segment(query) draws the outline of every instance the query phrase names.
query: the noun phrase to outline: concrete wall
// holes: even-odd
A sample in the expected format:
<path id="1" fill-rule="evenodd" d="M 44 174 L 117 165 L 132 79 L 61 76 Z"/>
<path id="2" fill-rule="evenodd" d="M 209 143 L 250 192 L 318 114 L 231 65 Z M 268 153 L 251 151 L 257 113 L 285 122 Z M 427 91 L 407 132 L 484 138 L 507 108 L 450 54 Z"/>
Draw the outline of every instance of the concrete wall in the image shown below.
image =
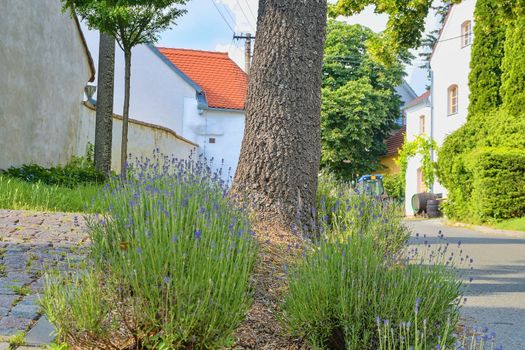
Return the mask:
<path id="1" fill-rule="evenodd" d="M 420 133 L 420 116 L 425 116 L 425 133 L 428 137 L 430 132 L 431 110 L 429 103 L 422 103 L 406 110 L 407 122 L 407 129 L 406 133 L 407 141 L 413 141 Z M 408 160 L 405 185 L 405 211 L 407 216 L 413 216 L 414 214 L 411 204 L 411 199 L 414 194 L 418 193 L 418 170 L 422 164 L 421 156 L 418 155 Z"/>
<path id="2" fill-rule="evenodd" d="M 463 47 L 461 37 L 462 33 L 461 28 L 463 23 L 468 20 L 472 22 L 472 29 L 475 25 L 473 16 L 476 0 L 464 0 L 459 4 L 453 5 L 440 38 L 431 61 L 431 67 L 434 73 L 433 94 L 434 118 L 433 137 L 440 146 L 446 137 L 465 123 L 468 111 L 469 97 L 468 76 L 470 71 L 471 45 Z M 448 88 L 455 83 L 458 87 L 458 113 L 448 116 Z M 434 188 L 434 193 L 447 193 L 446 189 L 436 181 Z"/>
<path id="3" fill-rule="evenodd" d="M 130 103 L 130 118 L 170 128 L 180 135 L 183 131 L 184 99 L 189 98 L 196 99 L 196 90 L 192 87 L 178 75 L 146 45 L 139 45 L 132 50 L 131 88 Z M 115 70 L 114 113 L 119 115 L 123 114 L 124 88 L 124 53 L 116 44 Z M 99 32 L 94 30 L 90 30 L 82 23 L 84 35 L 97 67 L 98 67 Z"/>
<path id="4" fill-rule="evenodd" d="M 192 152 L 196 152 L 197 145 L 192 143 L 176 134 L 175 132 L 167 128 L 134 120 L 130 120 L 129 126 L 128 145 L 128 151 L 132 156 L 131 160 L 136 157 L 152 158 L 153 152 L 158 147 L 160 152 L 166 155 L 180 159 L 185 159 L 189 157 Z M 84 155 L 88 143 L 94 143 L 96 114 L 95 109 L 87 104 L 84 104 L 81 110 L 81 117 L 79 121 L 79 137 L 76 146 L 77 154 Z M 115 115 L 113 121 L 112 163 L 112 169 L 120 173 L 120 156 L 122 125 L 122 121 L 120 117 Z"/>
<path id="5" fill-rule="evenodd" d="M 0 32 L 2 36 L 0 43 L 0 169 L 32 162 L 48 166 L 54 164 L 67 162 L 76 151 L 77 127 L 84 87 L 92 75 L 87 54 L 75 21 L 66 13 L 61 13 L 61 0 L 41 0 L 35 1 L 1 0 L 0 9 Z"/>

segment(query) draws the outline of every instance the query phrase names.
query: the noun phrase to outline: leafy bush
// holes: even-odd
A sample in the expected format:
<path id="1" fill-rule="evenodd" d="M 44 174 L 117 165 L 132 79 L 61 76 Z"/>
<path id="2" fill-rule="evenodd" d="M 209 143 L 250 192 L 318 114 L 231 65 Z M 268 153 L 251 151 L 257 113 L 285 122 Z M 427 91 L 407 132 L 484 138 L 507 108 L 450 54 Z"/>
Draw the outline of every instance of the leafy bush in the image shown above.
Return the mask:
<path id="1" fill-rule="evenodd" d="M 482 221 L 491 218 L 499 220 L 525 216 L 525 151 L 518 149 L 500 148 L 479 148 L 469 155 L 468 160 L 469 169 L 472 169 L 472 180 L 473 186 L 471 202 L 471 211 L 475 218 Z"/>
<path id="2" fill-rule="evenodd" d="M 472 117 L 475 122 L 470 121 L 448 137 L 439 151 L 438 164 L 438 174 L 440 181 L 448 190 L 448 200 L 445 205 L 444 210 L 445 214 L 453 219 L 470 220 L 480 222 L 498 220 L 505 218 L 511 218 L 507 214 L 511 214 L 513 207 L 504 215 L 498 214 L 497 210 L 480 210 L 478 205 L 486 205 L 480 202 L 480 193 L 484 193 L 488 190 L 483 181 L 475 181 L 481 175 L 479 166 L 486 167 L 487 163 L 483 165 L 477 162 L 477 157 L 493 150 L 497 154 L 508 153 L 511 158 L 513 154 L 525 152 L 525 115 L 513 115 L 503 109 Z M 501 203 L 513 203 L 513 196 L 521 197 L 516 191 L 512 191 L 507 187 L 498 187 L 500 191 L 492 193 L 490 201 L 497 201 Z M 516 173 L 517 169 L 511 161 L 496 161 L 500 165 L 493 164 L 498 171 L 493 172 L 493 177 L 499 172 L 507 175 Z M 507 186 L 516 187 L 513 183 L 519 183 L 522 175 L 514 175 L 512 179 L 499 177 Z M 509 165 L 508 169 L 503 166 Z M 519 185 L 516 190 L 520 191 Z M 478 193 L 475 197 L 474 192 Z"/>
<path id="3" fill-rule="evenodd" d="M 394 174 L 390 175 L 385 175 L 383 178 L 383 182 L 385 189 L 387 195 L 391 198 L 397 201 L 402 202 L 405 197 L 405 182 L 403 178 L 402 178 L 400 174 Z"/>
<path id="4" fill-rule="evenodd" d="M 48 168 L 35 164 L 26 164 L 19 167 L 12 167 L 2 172 L 3 175 L 33 183 L 41 182 L 48 185 L 55 185 L 72 188 L 76 187 L 80 185 L 97 184 L 104 183 L 106 179 L 105 175 L 95 169 L 93 161 L 92 147 L 88 145 L 88 150 L 85 157 L 73 157 L 71 161 L 64 166 L 56 166 Z"/>
<path id="5" fill-rule="evenodd" d="M 444 264 L 411 264 L 385 259 L 385 251 L 378 248 L 371 236 L 364 233 L 336 244 L 324 239 L 295 267 L 290 270 L 289 279 L 289 291 L 283 306 L 285 313 L 285 322 L 293 333 L 306 339 L 313 349 L 377 349 L 379 345 L 379 335 L 377 329 L 378 317 L 392 323 L 397 324 L 411 320 L 416 309 L 419 314 L 413 329 L 423 330 L 424 324 L 433 324 L 427 331 L 427 338 L 436 344 L 449 320 L 454 328 L 458 318 L 460 288 L 461 284 L 452 271 L 446 268 Z M 392 349 L 398 349 L 402 339 L 398 339 Z"/>
<path id="6" fill-rule="evenodd" d="M 95 344 L 101 348 L 187 349 L 205 349 L 226 347 L 232 342 L 231 335 L 243 319 L 251 303 L 250 275 L 256 259 L 257 247 L 245 212 L 232 204 L 218 180 L 213 180 L 208 168 L 188 162 L 175 163 L 170 161 L 159 165 L 143 164 L 131 171 L 136 178 L 123 182 L 117 179 L 107 186 L 103 196 L 108 212 L 90 223 L 93 266 L 84 274 L 49 278 L 43 305 L 50 320 L 57 327 L 60 337 L 85 348 Z"/>

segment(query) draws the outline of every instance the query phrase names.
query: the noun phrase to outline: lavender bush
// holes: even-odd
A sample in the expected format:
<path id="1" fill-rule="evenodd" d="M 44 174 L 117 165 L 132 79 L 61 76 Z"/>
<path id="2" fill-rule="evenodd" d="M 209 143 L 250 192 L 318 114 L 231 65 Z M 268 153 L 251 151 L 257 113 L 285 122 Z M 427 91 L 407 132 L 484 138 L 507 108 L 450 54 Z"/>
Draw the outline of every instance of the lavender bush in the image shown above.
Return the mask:
<path id="1" fill-rule="evenodd" d="M 250 305 L 251 299 L 249 278 L 257 256 L 257 247 L 246 212 L 236 207 L 226 196 L 225 186 L 220 173 L 213 174 L 205 163 L 199 162 L 169 160 L 157 154 L 157 159 L 137 163 L 132 169 L 128 180 L 114 179 L 106 187 L 102 195 L 107 211 L 89 221 L 92 243 L 92 267 L 85 273 L 50 278 L 43 303 L 44 310 L 62 338 L 83 345 L 112 349 L 207 349 L 224 347 L 232 342 L 231 335 L 241 322 Z"/>
<path id="2" fill-rule="evenodd" d="M 355 194 L 347 184 L 331 186 L 321 179 L 321 190 L 319 211 L 320 223 L 320 239 L 297 265 L 289 269 L 289 289 L 283 305 L 285 324 L 292 333 L 305 339 L 313 349 L 357 350 L 378 349 L 381 344 L 377 324 L 379 315 L 385 326 L 411 320 L 416 309 L 419 316 L 411 328 L 422 330 L 426 324 L 433 325 L 425 329 L 428 342 L 438 342 L 445 327 L 455 327 L 459 313 L 461 290 L 461 283 L 454 270 L 450 266 L 448 246 L 436 252 L 422 253 L 423 249 L 410 249 L 407 245 L 408 231 L 401 221 L 401 215 L 395 204 L 373 197 Z M 402 339 L 393 337 L 390 349 L 400 349 Z M 454 341 L 451 337 L 443 340 L 446 345 Z"/>

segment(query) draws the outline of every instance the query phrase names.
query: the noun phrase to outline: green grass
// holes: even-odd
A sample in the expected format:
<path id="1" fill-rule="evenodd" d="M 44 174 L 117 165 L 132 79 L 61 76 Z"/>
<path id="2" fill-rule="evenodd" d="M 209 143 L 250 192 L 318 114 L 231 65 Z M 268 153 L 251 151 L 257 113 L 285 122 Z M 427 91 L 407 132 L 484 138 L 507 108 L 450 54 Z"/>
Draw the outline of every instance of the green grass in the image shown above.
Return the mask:
<path id="1" fill-rule="evenodd" d="M 516 218 L 503 221 L 493 225 L 494 228 L 507 230 L 520 231 L 524 231 L 525 233 L 525 217 L 520 217 L 522 218 Z"/>
<path id="2" fill-rule="evenodd" d="M 21 180 L 0 175 L 0 209 L 47 211 L 72 212 L 99 211 L 101 202 L 99 200 L 95 200 L 94 206 L 91 205 L 94 198 L 98 198 L 102 185 L 81 185 L 75 188 L 71 188 L 54 185 L 46 185 L 42 183 L 31 183 Z"/>

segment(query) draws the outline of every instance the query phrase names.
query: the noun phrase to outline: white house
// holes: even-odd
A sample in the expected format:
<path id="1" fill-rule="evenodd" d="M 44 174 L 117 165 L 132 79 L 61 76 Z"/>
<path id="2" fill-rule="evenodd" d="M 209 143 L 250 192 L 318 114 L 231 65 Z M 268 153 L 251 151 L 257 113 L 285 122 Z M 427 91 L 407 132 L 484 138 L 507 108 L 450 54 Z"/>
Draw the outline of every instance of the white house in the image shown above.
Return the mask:
<path id="1" fill-rule="evenodd" d="M 408 104 L 405 108 L 407 119 L 407 140 L 413 140 L 418 134 L 424 134 L 436 141 L 441 146 L 446 137 L 465 123 L 468 109 L 469 97 L 468 77 L 470 70 L 471 47 L 473 40 L 473 33 L 475 0 L 464 0 L 460 3 L 452 5 L 446 17 L 445 22 L 432 53 L 430 64 L 432 72 L 432 82 L 431 91 L 424 94 Z M 414 215 L 410 201 L 414 194 L 428 190 L 434 193 L 441 193 L 446 197 L 447 191 L 437 180 L 431 189 L 426 189 L 422 182 L 421 161 L 416 157 L 409 161 L 406 177 L 406 215 Z M 432 155 L 436 160 L 436 154 Z"/>
<path id="2" fill-rule="evenodd" d="M 198 145 L 198 153 L 204 155 L 208 160 L 213 158 L 215 169 L 222 167 L 225 177 L 229 174 L 233 176 L 237 166 L 244 129 L 244 104 L 247 92 L 248 76 L 224 53 L 182 49 L 158 48 L 151 45 L 139 45 L 132 50 L 131 90 L 130 103 L 130 118 L 170 129 L 182 137 Z M 114 109 L 115 114 L 122 114 L 124 95 L 124 59 L 122 50 L 116 46 Z M 84 33 L 90 50 L 94 57 L 98 57 L 99 33 L 84 26 Z M 164 153 L 171 153 L 171 150 L 163 150 Z"/>

